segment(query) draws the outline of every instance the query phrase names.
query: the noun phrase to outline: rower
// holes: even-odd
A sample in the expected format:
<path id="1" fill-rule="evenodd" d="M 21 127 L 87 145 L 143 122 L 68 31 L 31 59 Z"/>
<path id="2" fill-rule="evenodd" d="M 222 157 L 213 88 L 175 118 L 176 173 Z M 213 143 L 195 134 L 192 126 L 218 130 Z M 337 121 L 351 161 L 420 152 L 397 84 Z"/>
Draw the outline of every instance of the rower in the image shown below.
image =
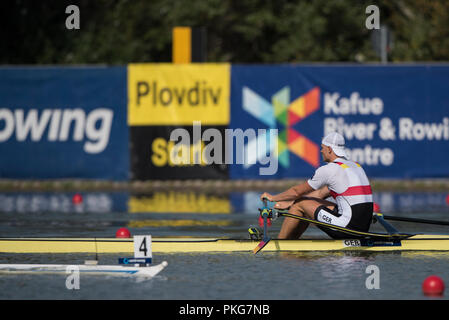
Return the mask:
<path id="1" fill-rule="evenodd" d="M 344 149 L 345 145 L 344 137 L 337 132 L 333 132 L 324 137 L 321 144 L 321 152 L 323 160 L 327 163 L 316 170 L 312 178 L 277 195 L 272 195 L 266 192 L 261 195 L 261 200 L 266 199 L 276 203 L 274 209 L 287 209 L 292 214 L 338 226 L 360 231 L 368 231 L 372 220 L 373 212 L 373 206 L 372 191 L 369 180 L 360 164 L 349 160 Z M 299 239 L 308 226 L 308 222 L 288 217 L 285 217 L 278 239 Z M 340 232 L 326 228 L 319 228 L 335 239 L 342 239 L 348 236 Z M 331 201 L 327 200 L 331 195 L 333 199 Z"/>

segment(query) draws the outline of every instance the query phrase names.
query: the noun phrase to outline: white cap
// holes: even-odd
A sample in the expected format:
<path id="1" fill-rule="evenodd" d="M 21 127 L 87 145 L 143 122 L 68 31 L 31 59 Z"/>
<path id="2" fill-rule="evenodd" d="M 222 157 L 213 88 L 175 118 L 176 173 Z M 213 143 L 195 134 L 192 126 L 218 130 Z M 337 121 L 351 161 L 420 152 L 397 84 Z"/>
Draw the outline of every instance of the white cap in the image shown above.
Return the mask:
<path id="1" fill-rule="evenodd" d="M 340 157 L 344 157 L 347 158 L 347 155 L 344 148 L 345 144 L 345 140 L 343 136 L 340 134 L 336 132 L 332 132 L 324 137 L 322 140 L 323 145 L 331 147 L 335 154 Z"/>

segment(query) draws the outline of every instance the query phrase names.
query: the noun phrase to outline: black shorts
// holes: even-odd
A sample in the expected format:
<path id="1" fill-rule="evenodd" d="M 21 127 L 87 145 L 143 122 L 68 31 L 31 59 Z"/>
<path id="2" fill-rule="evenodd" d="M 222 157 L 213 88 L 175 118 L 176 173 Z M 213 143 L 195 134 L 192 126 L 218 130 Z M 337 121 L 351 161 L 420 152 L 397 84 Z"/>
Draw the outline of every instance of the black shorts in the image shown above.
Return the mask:
<path id="1" fill-rule="evenodd" d="M 341 214 L 338 213 L 338 208 L 336 205 L 333 210 L 332 210 L 323 205 L 318 207 L 315 212 L 314 215 L 315 220 L 328 223 L 333 224 L 357 231 L 368 232 L 371 224 L 373 212 L 373 202 L 357 204 L 350 207 L 352 212 L 350 221 L 347 224 L 343 225 L 340 223 Z M 333 230 L 325 227 L 317 226 L 332 238 L 335 239 L 340 239 L 357 238 L 357 236 L 350 235 L 339 231 Z"/>

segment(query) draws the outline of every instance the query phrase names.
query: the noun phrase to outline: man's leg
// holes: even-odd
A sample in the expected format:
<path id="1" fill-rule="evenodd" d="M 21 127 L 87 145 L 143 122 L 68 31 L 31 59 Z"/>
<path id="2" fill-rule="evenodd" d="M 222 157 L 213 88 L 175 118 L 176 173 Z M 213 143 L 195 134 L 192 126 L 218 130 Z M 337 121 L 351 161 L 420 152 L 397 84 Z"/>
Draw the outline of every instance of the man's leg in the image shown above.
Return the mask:
<path id="1" fill-rule="evenodd" d="M 314 214 L 316 210 L 319 206 L 323 205 L 327 206 L 331 210 L 335 207 L 335 203 L 330 202 L 322 199 L 316 198 L 306 197 L 302 197 L 293 204 L 289 209 L 289 213 L 304 217 L 311 219 L 314 219 Z M 289 217 L 285 217 L 279 234 L 277 239 L 297 239 L 304 233 L 310 223 Z"/>
<path id="2" fill-rule="evenodd" d="M 310 223 L 289 217 L 285 217 L 279 234 L 278 235 L 278 239 L 298 239 L 304 232 L 307 228 Z M 297 215 L 302 217 L 304 215 L 299 206 L 299 202 L 295 202 L 289 209 L 289 213 Z"/>

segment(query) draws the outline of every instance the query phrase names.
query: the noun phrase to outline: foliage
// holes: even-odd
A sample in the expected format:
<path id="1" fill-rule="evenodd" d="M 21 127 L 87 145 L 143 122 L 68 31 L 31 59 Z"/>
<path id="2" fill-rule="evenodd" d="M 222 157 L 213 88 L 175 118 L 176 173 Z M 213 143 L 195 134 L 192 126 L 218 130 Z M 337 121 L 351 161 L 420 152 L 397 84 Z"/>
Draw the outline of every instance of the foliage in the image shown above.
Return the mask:
<path id="1" fill-rule="evenodd" d="M 401 0 L 391 1 L 331 0 L 112 0 L 46 1 L 10 0 L 0 2 L 0 16 L 2 27 L 0 31 L 0 64 L 124 64 L 132 62 L 171 62 L 172 28 L 176 26 L 207 27 L 208 62 L 260 63 L 339 62 L 361 62 L 380 61 L 373 50 L 371 42 L 371 31 L 365 28 L 365 7 L 375 3 L 380 9 L 380 22 L 390 27 L 394 37 L 394 44 L 390 51 L 389 59 L 396 62 L 417 61 L 449 61 L 449 0 Z M 81 30 L 66 30 L 65 23 L 67 16 L 64 9 L 70 4 L 77 4 L 81 13 Z"/>

